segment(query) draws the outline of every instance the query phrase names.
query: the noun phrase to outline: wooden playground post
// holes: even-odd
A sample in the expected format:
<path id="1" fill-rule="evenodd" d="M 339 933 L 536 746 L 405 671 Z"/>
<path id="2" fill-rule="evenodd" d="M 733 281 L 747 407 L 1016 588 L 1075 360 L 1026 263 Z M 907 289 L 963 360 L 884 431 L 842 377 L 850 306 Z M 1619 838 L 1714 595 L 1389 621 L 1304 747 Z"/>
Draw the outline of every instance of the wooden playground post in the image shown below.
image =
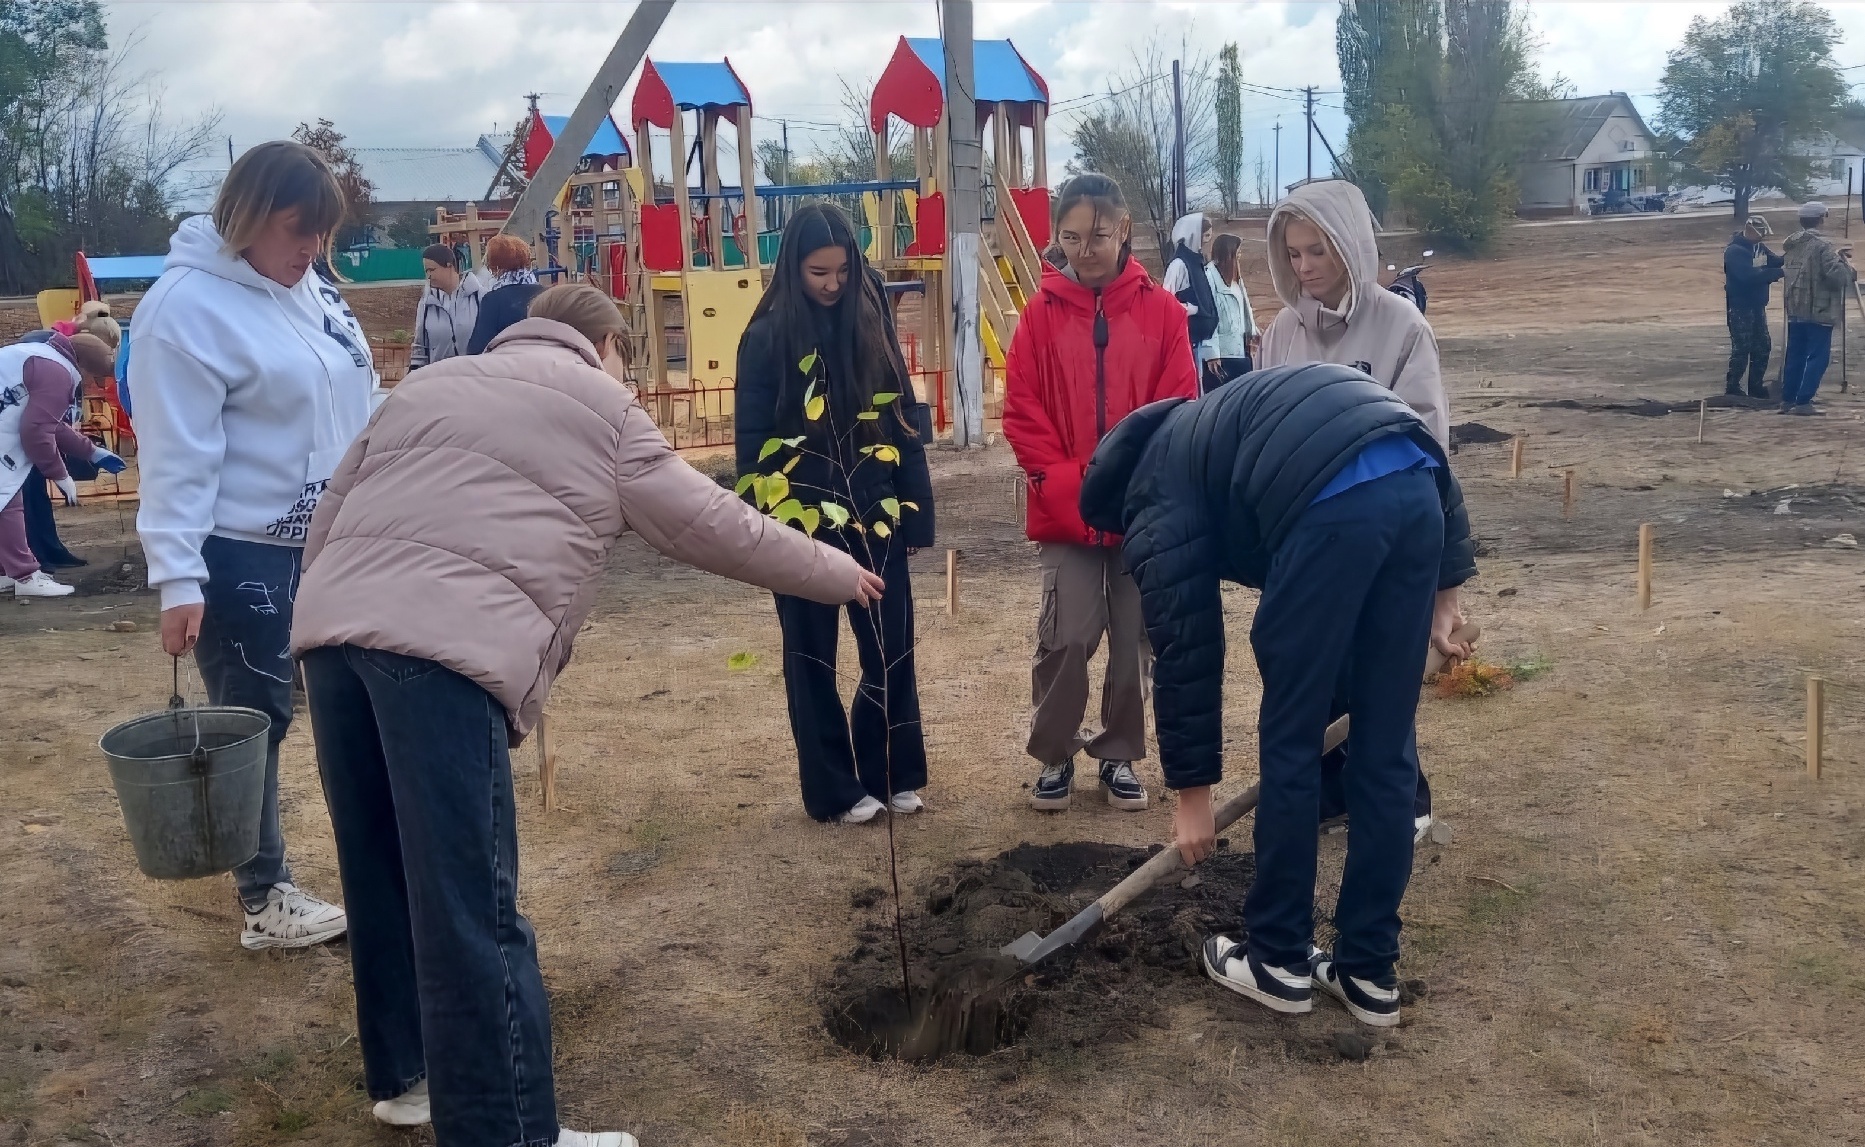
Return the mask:
<path id="1" fill-rule="evenodd" d="M 1653 527 L 1652 523 L 1643 523 L 1639 526 L 1638 537 L 1638 561 L 1637 590 L 1638 604 L 1641 611 L 1649 608 L 1651 601 L 1651 570 Z"/>
<path id="2" fill-rule="evenodd" d="M 748 106 L 736 109 L 737 146 L 744 205 L 744 231 L 740 241 L 747 246 L 743 252 L 746 268 L 761 269 L 761 256 L 758 239 L 760 228 L 759 216 L 760 204 L 755 188 L 755 155 L 751 130 L 751 114 Z"/>
<path id="3" fill-rule="evenodd" d="M 673 188 L 679 216 L 679 226 L 682 254 L 682 272 L 695 266 L 691 222 L 691 209 L 686 170 L 686 148 L 683 116 L 676 107 L 669 130 Z M 654 304 L 650 298 L 650 308 Z"/>
<path id="4" fill-rule="evenodd" d="M 1524 455 L 1525 435 L 1518 435 L 1514 437 L 1512 446 L 1510 475 L 1511 479 L 1519 479 L 1522 467 Z"/>
<path id="5" fill-rule="evenodd" d="M 946 552 L 946 610 L 949 616 L 957 616 L 959 611 L 959 598 L 958 549 L 948 548 Z"/>
<path id="6" fill-rule="evenodd" d="M 701 110 L 701 149 L 702 187 L 707 196 L 708 270 L 718 270 L 724 266 L 723 227 L 724 204 L 720 198 L 721 182 L 718 167 L 717 136 L 718 113 L 708 110 Z"/>
<path id="7" fill-rule="evenodd" d="M 542 806 L 546 812 L 556 809 L 556 785 L 557 757 L 551 741 L 548 715 L 540 715 L 537 729 L 542 797 Z"/>
<path id="8" fill-rule="evenodd" d="M 1047 188 L 1046 143 L 1045 137 L 1047 108 L 1045 104 L 1035 104 L 1032 108 L 1032 170 L 1030 187 Z"/>
<path id="9" fill-rule="evenodd" d="M 1806 724 L 1807 742 L 1806 757 L 1808 776 L 1817 781 L 1821 775 L 1823 753 L 1824 685 L 1822 676 L 1810 674 L 1807 679 L 1807 701 Z"/>
<path id="10" fill-rule="evenodd" d="M 1563 517 L 1571 517 L 1575 499 L 1575 469 L 1569 468 L 1564 471 Z"/>

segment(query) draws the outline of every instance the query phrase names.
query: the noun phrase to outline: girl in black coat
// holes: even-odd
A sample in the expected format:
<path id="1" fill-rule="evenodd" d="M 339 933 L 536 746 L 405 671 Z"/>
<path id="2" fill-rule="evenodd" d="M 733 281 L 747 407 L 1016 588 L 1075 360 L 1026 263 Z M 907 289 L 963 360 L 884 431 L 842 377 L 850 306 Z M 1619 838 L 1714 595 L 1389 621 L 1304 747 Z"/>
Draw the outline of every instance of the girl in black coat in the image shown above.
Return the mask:
<path id="1" fill-rule="evenodd" d="M 933 499 L 924 449 L 930 434 L 928 410 L 913 396 L 880 279 L 864 262 L 854 227 L 834 205 L 812 203 L 795 212 L 785 229 L 771 284 L 761 299 L 739 346 L 736 386 L 736 445 L 741 487 L 750 479 L 788 484 L 779 506 L 792 501 L 820 539 L 844 549 L 887 582 L 880 604 L 848 609 L 863 674 L 850 716 L 844 712 L 836 680 L 837 608 L 778 594 L 775 601 L 783 636 L 786 691 L 806 811 L 817 820 L 864 824 L 889 806 L 896 813 L 919 812 L 927 771 L 915 676 L 913 607 L 907 555 L 933 543 Z"/>

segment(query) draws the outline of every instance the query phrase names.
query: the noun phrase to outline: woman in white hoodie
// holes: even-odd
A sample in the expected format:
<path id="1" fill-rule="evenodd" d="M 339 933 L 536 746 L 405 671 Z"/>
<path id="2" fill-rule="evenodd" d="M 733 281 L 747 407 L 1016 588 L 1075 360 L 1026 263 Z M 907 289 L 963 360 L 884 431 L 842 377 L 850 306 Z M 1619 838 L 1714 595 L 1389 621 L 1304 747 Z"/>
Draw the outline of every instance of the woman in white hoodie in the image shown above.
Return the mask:
<path id="1" fill-rule="evenodd" d="M 141 503 L 137 521 L 152 584 L 161 594 L 161 644 L 172 657 L 192 650 L 211 702 L 255 708 L 272 718 L 259 853 L 233 873 L 246 918 L 241 943 L 249 949 L 308 946 L 334 939 L 348 926 L 343 909 L 297 890 L 291 882 L 278 815 L 278 748 L 291 721 L 293 668 L 288 649 L 301 557 L 314 508 L 337 462 L 368 420 L 376 376 L 362 329 L 336 289 L 311 271 L 344 213 L 343 192 L 322 156 L 299 143 L 275 140 L 245 152 L 225 178 L 211 215 L 185 219 L 172 239 L 164 273 L 137 309 L 136 352 L 130 368 L 140 452 Z"/>

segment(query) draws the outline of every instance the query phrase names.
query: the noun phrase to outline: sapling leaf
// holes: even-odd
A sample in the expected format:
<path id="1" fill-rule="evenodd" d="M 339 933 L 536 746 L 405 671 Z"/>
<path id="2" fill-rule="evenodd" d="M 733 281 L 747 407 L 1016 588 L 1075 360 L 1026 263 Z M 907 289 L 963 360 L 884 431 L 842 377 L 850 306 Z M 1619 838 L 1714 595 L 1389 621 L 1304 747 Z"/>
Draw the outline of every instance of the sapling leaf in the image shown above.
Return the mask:
<path id="1" fill-rule="evenodd" d="M 771 516 L 779 522 L 787 522 L 800 519 L 803 507 L 797 499 L 791 498 L 783 501 L 771 511 Z"/>
<path id="2" fill-rule="evenodd" d="M 900 458 L 897 448 L 891 445 L 882 444 L 874 447 L 874 456 L 877 461 L 892 463 L 898 463 Z"/>
<path id="3" fill-rule="evenodd" d="M 773 437 L 763 443 L 757 460 L 761 462 L 784 447 L 783 439 Z"/>
<path id="4" fill-rule="evenodd" d="M 800 513 L 799 518 L 806 533 L 813 536 L 821 522 L 821 514 L 817 509 L 805 507 Z"/>
<path id="5" fill-rule="evenodd" d="M 847 526 L 859 533 L 865 533 L 866 529 L 862 522 L 857 518 L 851 518 Z"/>
<path id="6" fill-rule="evenodd" d="M 880 504 L 883 511 L 897 522 L 901 516 L 901 503 L 897 499 L 890 497 L 881 500 Z"/>
<path id="7" fill-rule="evenodd" d="M 806 440 L 806 436 L 799 435 L 794 437 L 782 440 L 790 447 L 800 447 Z"/>
<path id="8" fill-rule="evenodd" d="M 865 411 L 858 414 L 856 419 L 864 421 L 874 421 L 879 419 L 879 413 L 872 411 Z"/>
<path id="9" fill-rule="evenodd" d="M 753 487 L 761 476 L 755 473 L 750 473 L 740 477 L 735 486 L 735 493 L 741 496 Z"/>
<path id="10" fill-rule="evenodd" d="M 879 392 L 874 395 L 872 401 L 873 405 L 877 408 L 891 403 L 900 397 L 899 392 Z"/>
<path id="11" fill-rule="evenodd" d="M 822 502 L 821 507 L 821 512 L 834 526 L 841 527 L 847 525 L 849 520 L 850 514 L 847 508 L 839 504 L 831 502 Z"/>
<path id="12" fill-rule="evenodd" d="M 814 350 L 798 362 L 799 370 L 806 375 L 813 371 L 818 361 L 818 354 Z"/>
<path id="13" fill-rule="evenodd" d="M 780 472 L 785 475 L 789 474 L 801 461 L 804 455 L 798 454 L 790 459 L 782 468 Z"/>
<path id="14" fill-rule="evenodd" d="M 815 390 L 816 384 L 813 379 L 806 386 L 803 398 L 806 403 L 815 396 Z"/>
<path id="15" fill-rule="evenodd" d="M 728 658 L 728 670 L 736 672 L 742 672 L 755 666 L 759 659 L 756 653 L 745 651 L 739 651 L 731 654 Z"/>
<path id="16" fill-rule="evenodd" d="M 764 488 L 766 506 L 773 506 L 783 501 L 790 495 L 790 484 L 787 477 L 780 473 L 771 475 L 765 479 Z"/>
<path id="17" fill-rule="evenodd" d="M 806 418 L 811 421 L 819 420 L 823 415 L 826 403 L 822 396 L 817 396 L 808 400 L 806 404 Z"/>
<path id="18" fill-rule="evenodd" d="M 920 509 L 917 503 L 912 501 L 904 501 L 899 503 L 906 508 L 911 509 L 916 511 Z"/>
<path id="19" fill-rule="evenodd" d="M 872 445 L 860 448 L 858 453 L 863 456 L 867 456 L 873 454 L 877 447 Z"/>
<path id="20" fill-rule="evenodd" d="M 874 533 L 879 537 L 883 539 L 889 537 L 892 531 L 886 522 L 876 522 L 873 527 Z"/>

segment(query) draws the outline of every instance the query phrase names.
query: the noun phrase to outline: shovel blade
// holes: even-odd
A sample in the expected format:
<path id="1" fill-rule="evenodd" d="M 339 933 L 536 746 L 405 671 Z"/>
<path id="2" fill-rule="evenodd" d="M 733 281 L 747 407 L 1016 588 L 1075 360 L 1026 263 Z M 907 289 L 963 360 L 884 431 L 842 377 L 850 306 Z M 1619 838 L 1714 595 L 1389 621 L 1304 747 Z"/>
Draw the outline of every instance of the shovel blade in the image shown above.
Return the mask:
<path id="1" fill-rule="evenodd" d="M 1000 949 L 1000 954 L 1016 958 L 1021 962 L 1028 963 L 1042 942 L 1042 937 L 1031 931 Z"/>

